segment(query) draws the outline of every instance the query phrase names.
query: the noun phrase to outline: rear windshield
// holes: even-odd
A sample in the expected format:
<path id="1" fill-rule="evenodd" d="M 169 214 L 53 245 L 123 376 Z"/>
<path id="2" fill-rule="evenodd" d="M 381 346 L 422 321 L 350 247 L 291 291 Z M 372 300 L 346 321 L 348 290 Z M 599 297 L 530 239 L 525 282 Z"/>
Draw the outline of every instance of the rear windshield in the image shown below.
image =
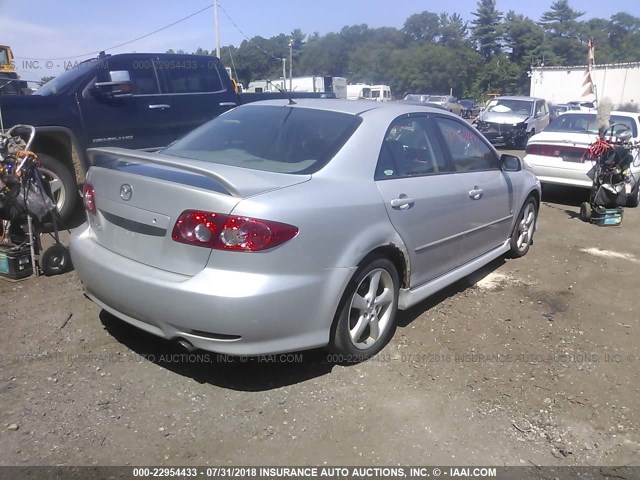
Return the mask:
<path id="1" fill-rule="evenodd" d="M 559 116 L 546 127 L 545 131 L 582 133 L 588 133 L 597 135 L 599 130 L 599 122 L 596 114 L 566 114 Z M 609 125 L 615 125 L 613 134 L 618 134 L 623 130 L 630 129 L 634 137 L 637 137 L 637 128 L 633 119 L 625 116 L 611 115 L 609 121 Z"/>
<path id="2" fill-rule="evenodd" d="M 428 95 L 414 94 L 406 94 L 403 100 L 419 102 L 424 102 L 428 101 Z"/>
<path id="3" fill-rule="evenodd" d="M 298 174 L 307 174 L 316 172 L 329 162 L 353 133 L 361 121 L 360 117 L 349 114 L 291 106 L 256 106 L 248 105 L 230 111 L 218 117 L 195 130 L 164 150 L 163 153 L 178 157 L 272 172 Z"/>
<path id="4" fill-rule="evenodd" d="M 487 108 L 487 112 L 504 113 L 509 113 L 527 115 L 533 115 L 533 102 L 525 100 L 505 99 L 494 99 L 489 104 Z"/>
<path id="5" fill-rule="evenodd" d="M 443 102 L 447 101 L 447 97 L 443 96 L 429 96 L 428 99 L 428 101 L 435 102 Z"/>

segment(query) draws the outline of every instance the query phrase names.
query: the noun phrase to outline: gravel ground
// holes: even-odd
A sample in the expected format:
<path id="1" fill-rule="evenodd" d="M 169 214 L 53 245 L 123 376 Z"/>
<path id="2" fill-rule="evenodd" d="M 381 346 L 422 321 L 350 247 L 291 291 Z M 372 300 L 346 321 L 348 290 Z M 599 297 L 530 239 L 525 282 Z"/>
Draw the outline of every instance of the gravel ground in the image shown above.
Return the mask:
<path id="1" fill-rule="evenodd" d="M 16 283 L 0 281 L 2 337 L 0 341 L 0 465 L 259 464 L 284 465 L 326 464 L 541 465 L 634 465 L 640 460 L 640 320 L 635 310 L 640 292 L 637 282 L 640 260 L 640 209 L 627 209 L 622 227 L 598 228 L 577 219 L 578 206 L 585 196 L 580 190 L 545 189 L 536 241 L 526 258 L 515 260 L 499 260 L 401 315 L 394 339 L 376 358 L 356 366 L 333 365 L 322 350 L 283 357 L 244 361 L 198 352 L 189 356 L 174 345 L 141 332 L 108 315 L 84 297 L 75 273 L 49 278 L 32 278 Z"/>

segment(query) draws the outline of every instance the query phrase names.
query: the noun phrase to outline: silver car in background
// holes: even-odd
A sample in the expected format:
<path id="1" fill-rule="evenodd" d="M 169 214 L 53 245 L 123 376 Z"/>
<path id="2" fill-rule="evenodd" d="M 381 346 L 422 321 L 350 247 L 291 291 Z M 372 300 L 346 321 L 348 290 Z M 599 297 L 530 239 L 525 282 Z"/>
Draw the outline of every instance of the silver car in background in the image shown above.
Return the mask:
<path id="1" fill-rule="evenodd" d="M 534 135 L 542 131 L 550 123 L 550 116 L 547 104 L 544 99 L 524 96 L 505 96 L 493 98 L 479 115 L 477 122 L 477 128 L 491 143 L 504 145 L 521 149 L 525 148 L 529 139 Z"/>
<path id="2" fill-rule="evenodd" d="M 193 347 L 232 355 L 260 355 L 329 346 L 346 362 L 364 360 L 382 349 L 393 334 L 397 308 L 406 309 L 507 252 L 516 257 L 526 254 L 532 242 L 541 190 L 532 173 L 522 170 L 518 157 L 499 155 L 487 141 L 463 120 L 444 111 L 412 105 L 356 102 L 333 100 L 274 100 L 237 107 L 206 124 L 157 154 L 113 148 L 94 149 L 90 153 L 92 164 L 82 193 L 89 222 L 72 234 L 72 259 L 87 296 L 113 315 L 149 333 Z"/>
<path id="3" fill-rule="evenodd" d="M 450 112 L 462 116 L 462 105 L 458 101 L 456 97 L 449 95 L 428 95 L 428 101 L 435 104 L 439 105 Z"/>

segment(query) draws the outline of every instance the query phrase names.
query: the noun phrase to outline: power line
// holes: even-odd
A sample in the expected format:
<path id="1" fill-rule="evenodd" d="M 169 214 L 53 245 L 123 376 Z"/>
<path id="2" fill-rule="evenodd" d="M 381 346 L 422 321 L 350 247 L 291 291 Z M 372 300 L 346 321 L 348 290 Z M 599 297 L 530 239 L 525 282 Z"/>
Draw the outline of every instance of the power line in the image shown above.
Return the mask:
<path id="1" fill-rule="evenodd" d="M 23 57 L 15 57 L 26 60 L 62 60 L 89 56 L 98 54 L 103 51 L 111 50 L 130 44 L 150 36 L 167 29 L 175 25 L 191 18 L 213 7 L 213 3 L 189 15 L 169 24 L 162 27 L 154 31 L 120 44 L 93 52 L 78 55 L 55 58 L 45 58 Z"/>
<path id="2" fill-rule="evenodd" d="M 265 50 L 250 39 L 240 28 L 233 20 L 228 13 L 220 3 L 218 3 L 219 8 L 222 10 L 225 15 L 233 25 L 248 42 L 254 46 L 259 50 L 266 55 L 271 57 L 278 62 L 281 61 L 281 57 L 279 57 Z"/>

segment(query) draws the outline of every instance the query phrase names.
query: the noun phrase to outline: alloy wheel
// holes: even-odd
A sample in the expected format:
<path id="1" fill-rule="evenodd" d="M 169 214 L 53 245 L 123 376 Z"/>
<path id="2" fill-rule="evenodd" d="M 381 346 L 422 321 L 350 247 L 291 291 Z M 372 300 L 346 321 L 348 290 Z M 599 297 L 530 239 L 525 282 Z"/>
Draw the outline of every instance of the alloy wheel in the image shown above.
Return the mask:
<path id="1" fill-rule="evenodd" d="M 370 348 L 381 338 L 389 327 L 392 319 L 393 308 L 396 301 L 394 284 L 391 275 L 385 269 L 377 268 L 368 273 L 361 281 L 351 299 L 348 328 L 351 341 L 356 348 L 362 350 Z"/>
<path id="2" fill-rule="evenodd" d="M 518 226 L 516 245 L 518 251 L 523 252 L 530 244 L 532 239 L 535 226 L 535 221 L 536 213 L 534 204 L 531 202 L 526 205 L 522 218 Z"/>

